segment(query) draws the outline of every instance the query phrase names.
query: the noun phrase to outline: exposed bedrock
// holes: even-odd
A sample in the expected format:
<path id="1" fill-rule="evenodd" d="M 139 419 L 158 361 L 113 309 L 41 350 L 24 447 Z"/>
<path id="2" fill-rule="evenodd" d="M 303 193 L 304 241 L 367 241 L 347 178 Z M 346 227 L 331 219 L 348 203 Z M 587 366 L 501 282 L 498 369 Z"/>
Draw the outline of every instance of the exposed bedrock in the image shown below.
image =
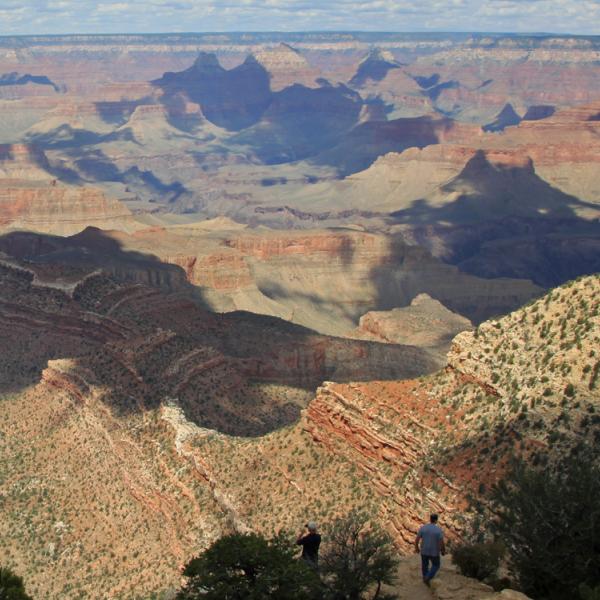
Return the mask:
<path id="1" fill-rule="evenodd" d="M 46 385 L 65 390 L 79 400 L 86 394 L 86 385 L 106 389 L 105 401 L 114 411 L 126 413 L 155 408 L 166 398 L 177 398 L 189 419 L 205 426 L 239 435 L 264 433 L 294 420 L 307 397 L 323 380 L 388 379 L 417 376 L 439 368 L 439 360 L 420 348 L 329 337 L 277 319 L 245 313 L 218 315 L 203 310 L 184 292 L 170 294 L 141 284 L 121 283 L 101 273 L 80 274 L 80 281 L 67 287 L 63 278 L 77 275 L 65 265 L 62 278 L 55 265 L 47 269 L 46 265 L 26 263 L 0 264 L 0 370 L 2 391 L 17 389 L 42 379 Z M 65 371 L 50 361 L 69 359 L 71 367 Z"/>
<path id="2" fill-rule="evenodd" d="M 80 231 L 91 224 L 105 228 L 111 228 L 118 221 L 122 229 L 132 231 L 141 228 L 140 224 L 134 221 L 128 208 L 116 199 L 107 197 L 101 190 L 89 187 L 73 187 L 61 185 L 49 180 L 29 183 L 25 181 L 5 181 L 0 191 L 0 229 L 24 230 L 44 232 L 67 235 Z"/>
<path id="3" fill-rule="evenodd" d="M 430 348 L 444 355 L 450 348 L 450 344 L 455 335 L 472 327 L 469 320 L 449 310 L 438 301 L 423 293 L 416 296 L 408 307 L 391 309 L 391 311 L 371 311 L 361 316 L 358 327 L 354 333 L 357 337 L 394 343 L 403 343 Z"/>
<path id="4" fill-rule="evenodd" d="M 406 244 L 400 237 L 356 232 L 310 231 L 262 231 L 259 235 L 251 231 L 212 233 L 183 229 L 179 235 L 176 230 L 142 231 L 133 235 L 89 229 L 76 236 L 61 238 L 15 233 L 0 238 L 0 250 L 9 255 L 46 265 L 63 263 L 90 271 L 101 269 L 125 281 L 154 285 L 170 290 L 185 290 L 193 292 L 199 301 L 219 311 L 243 310 L 280 317 L 330 335 L 346 335 L 358 325 L 359 318 L 370 310 L 388 310 L 409 305 L 418 294 L 426 293 L 450 309 L 476 322 L 491 314 L 500 314 L 524 303 L 539 293 L 540 289 L 527 280 L 505 279 L 481 279 L 462 273 L 454 266 L 443 263 L 423 248 Z"/>

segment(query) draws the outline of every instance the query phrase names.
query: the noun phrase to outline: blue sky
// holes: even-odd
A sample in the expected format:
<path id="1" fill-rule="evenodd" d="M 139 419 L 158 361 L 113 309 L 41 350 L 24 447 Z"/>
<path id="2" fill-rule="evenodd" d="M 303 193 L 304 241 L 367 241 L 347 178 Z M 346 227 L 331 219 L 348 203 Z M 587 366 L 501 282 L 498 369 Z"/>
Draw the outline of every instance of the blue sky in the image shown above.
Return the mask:
<path id="1" fill-rule="evenodd" d="M 122 33 L 165 32 L 349 30 L 386 31 L 448 31 L 547 32 L 600 34 L 600 0 L 277 0 L 0 0 L 0 34 Z"/>

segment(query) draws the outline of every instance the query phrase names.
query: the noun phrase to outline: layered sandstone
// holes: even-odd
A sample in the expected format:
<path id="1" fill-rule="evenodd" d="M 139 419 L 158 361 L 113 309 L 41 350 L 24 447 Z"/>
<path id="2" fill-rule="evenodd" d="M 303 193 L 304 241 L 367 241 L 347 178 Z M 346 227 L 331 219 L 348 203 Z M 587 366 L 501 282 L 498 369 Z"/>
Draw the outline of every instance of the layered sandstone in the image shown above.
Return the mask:
<path id="1" fill-rule="evenodd" d="M 57 184 L 54 179 L 48 182 L 35 185 L 19 181 L 12 184 L 8 183 L 0 189 L 0 226 L 4 229 L 19 229 L 68 235 L 82 230 L 91 224 L 107 229 L 118 228 L 128 231 L 134 231 L 142 227 L 133 220 L 129 210 L 121 203 L 115 199 L 107 197 L 101 190 L 81 187 L 69 187 Z"/>
<path id="2" fill-rule="evenodd" d="M 104 269 L 123 280 L 154 285 L 170 290 L 183 289 L 191 285 L 199 301 L 219 311 L 244 310 L 283 318 L 322 333 L 345 336 L 358 325 L 360 317 L 369 311 L 384 311 L 407 306 L 421 293 L 425 293 L 455 312 L 477 321 L 490 314 L 505 312 L 537 295 L 540 290 L 529 282 L 509 279 L 488 280 L 466 275 L 436 259 L 419 247 L 406 244 L 398 237 L 347 231 L 278 232 L 264 229 L 260 232 L 224 224 L 213 227 L 179 227 L 141 230 L 132 235 L 116 231 L 106 233 L 92 228 L 73 237 L 40 244 L 37 235 L 6 239 L 0 246 L 9 255 L 55 264 L 66 252 L 70 265 L 84 265 L 91 269 Z"/>
<path id="3" fill-rule="evenodd" d="M 472 327 L 469 320 L 447 309 L 443 305 L 426 294 L 420 294 L 413 299 L 409 307 L 397 308 L 386 312 L 372 311 L 361 316 L 356 333 L 360 337 L 394 343 L 403 343 L 427 347 L 444 354 L 449 350 L 450 342 L 457 334 Z"/>
<path id="4" fill-rule="evenodd" d="M 48 181 L 54 178 L 50 172 L 50 166 L 47 158 L 43 151 L 37 147 L 25 144 L 12 144 L 10 145 L 0 145 L 0 180 L 11 180 L 3 185 L 10 185 L 10 181 L 18 180 L 37 181 Z"/>
<path id="5" fill-rule="evenodd" d="M 319 75 L 318 71 L 311 66 L 302 53 L 286 43 L 280 43 L 279 45 L 262 49 L 255 54 L 255 58 L 269 72 L 271 89 L 277 91 L 294 84 L 299 83 L 309 86 L 316 86 L 315 80 Z"/>
<path id="6" fill-rule="evenodd" d="M 17 568 L 25 567 L 42 547 L 50 559 L 39 563 L 30 580 L 36 592 L 53 597 L 137 595 L 179 585 L 178 567 L 224 532 L 255 530 L 267 535 L 312 517 L 324 523 L 354 507 L 371 509 L 402 551 L 410 551 L 417 527 L 432 509 L 440 513 L 450 541 L 461 539 L 468 496 L 502 478 L 510 448 L 538 458 L 571 451 L 576 440 L 592 440 L 598 426 L 588 418 L 598 406 L 598 370 L 592 350 L 598 345 L 598 277 L 588 278 L 561 289 L 504 319 L 483 324 L 476 332 L 458 336 L 446 370 L 418 380 L 359 383 L 323 383 L 297 423 L 293 425 L 307 399 L 296 386 L 330 360 L 348 366 L 353 352 L 360 373 L 374 347 L 321 338 L 273 321 L 244 315 L 220 316 L 202 312 L 183 295 L 166 295 L 141 285 L 122 285 L 101 275 L 86 276 L 69 293 L 34 282 L 34 275 L 19 267 L 2 267 L 0 343 L 11 349 L 1 354 L 2 381 L 13 381 L 12 394 L 3 396 L 2 451 L 10 459 L 4 505 L 10 508 L 0 526 Z M 249 432 L 274 414 L 290 425 L 260 437 L 244 438 L 220 434 L 207 428 L 243 427 Z M 29 537 L 16 536 L 23 515 L 29 515 Z M 410 355 L 390 353 L 387 360 L 406 365 Z M 26 491 L 38 494 L 33 512 Z"/>
<path id="7" fill-rule="evenodd" d="M 443 511 L 445 525 L 452 531 L 453 518 L 463 511 L 469 490 L 486 489 L 505 473 L 507 454 L 519 438 L 522 454 L 548 463 L 583 443 L 592 444 L 598 425 L 591 425 L 589 417 L 598 408 L 598 366 L 593 348 L 600 342 L 600 322 L 598 314 L 598 276 L 593 276 L 557 289 L 543 299 L 502 319 L 485 323 L 474 331 L 456 336 L 446 371 L 416 382 L 356 384 L 325 384 L 307 409 L 303 425 L 317 443 L 333 454 L 346 456 L 367 475 L 380 499 L 380 513 L 400 544 L 408 550 L 419 518 L 419 511 Z"/>

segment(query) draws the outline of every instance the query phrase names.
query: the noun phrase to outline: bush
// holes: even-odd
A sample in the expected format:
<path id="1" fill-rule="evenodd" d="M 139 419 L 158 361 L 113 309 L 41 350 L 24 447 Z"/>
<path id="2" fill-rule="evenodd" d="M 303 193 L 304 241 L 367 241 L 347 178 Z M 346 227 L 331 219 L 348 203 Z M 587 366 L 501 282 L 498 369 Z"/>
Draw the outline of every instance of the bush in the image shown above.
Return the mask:
<path id="1" fill-rule="evenodd" d="M 238 599 L 257 600 L 267 598 L 282 600 L 308 600 L 319 598 L 321 589 L 319 578 L 304 562 L 295 557 L 296 547 L 283 537 L 267 540 L 256 534 L 232 534 L 219 539 L 201 555 L 191 560 L 184 568 L 183 575 L 189 579 L 177 595 L 177 600 L 217 600 Z"/>
<path id="2" fill-rule="evenodd" d="M 485 543 L 466 544 L 456 547 L 453 551 L 452 558 L 452 562 L 458 566 L 461 573 L 468 577 L 475 578 L 481 581 L 490 579 L 496 576 L 499 566 L 501 560 L 505 554 L 506 550 L 505 546 L 499 542 L 489 542 Z"/>
<path id="3" fill-rule="evenodd" d="M 369 598 L 381 600 L 393 600 L 397 596 L 381 593 L 382 584 L 393 584 L 396 569 L 398 565 L 397 553 L 392 544 L 389 536 L 370 523 L 367 514 L 352 512 L 347 517 L 336 519 L 328 529 L 324 539 L 326 549 L 321 558 L 321 568 L 327 597 L 336 600 L 361 600 Z"/>
<path id="4" fill-rule="evenodd" d="M 517 464 L 510 476 L 493 490 L 490 508 L 496 533 L 504 540 L 509 554 L 511 570 L 526 594 L 544 600 L 572 600 L 574 591 L 583 583 L 593 588 L 600 585 L 600 468 L 590 460 L 596 455 L 591 447 L 576 456 L 568 456 L 553 468 L 540 471 L 530 468 L 523 463 Z"/>
<path id="5" fill-rule="evenodd" d="M 582 584 L 579 588 L 579 593 L 582 600 L 600 600 L 600 585 L 593 589 L 586 584 Z"/>
<path id="6" fill-rule="evenodd" d="M 231 534 L 218 540 L 202 554 L 188 562 L 182 573 L 188 580 L 176 596 L 177 600 L 260 600 L 268 598 L 279 600 L 394 600 L 396 595 L 382 593 L 382 585 L 393 583 L 398 560 L 389 536 L 371 524 L 367 516 L 361 513 L 354 512 L 333 522 L 324 534 L 319 564 L 322 578 L 303 561 L 296 557 L 297 545 L 282 536 L 268 540 L 256 534 Z"/>
<path id="7" fill-rule="evenodd" d="M 13 573 L 10 569 L 4 567 L 0 567 L 0 600 L 31 600 L 30 596 L 26 594 L 22 578 Z"/>

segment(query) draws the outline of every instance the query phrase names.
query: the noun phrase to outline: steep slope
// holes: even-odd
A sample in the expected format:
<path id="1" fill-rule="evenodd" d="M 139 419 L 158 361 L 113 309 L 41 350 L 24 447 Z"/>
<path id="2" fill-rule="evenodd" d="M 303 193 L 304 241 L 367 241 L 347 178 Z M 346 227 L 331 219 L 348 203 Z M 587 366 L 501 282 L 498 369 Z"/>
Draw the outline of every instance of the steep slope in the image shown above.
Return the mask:
<path id="1" fill-rule="evenodd" d="M 6 182 L 0 190 L 0 231 L 17 230 L 25 230 L 68 235 L 81 231 L 91 224 L 108 229 L 117 228 L 126 231 L 135 231 L 143 227 L 133 219 L 130 210 L 116 199 L 105 196 L 102 191 L 94 188 L 57 185 L 55 179 L 46 182 L 12 181 Z"/>
<path id="2" fill-rule="evenodd" d="M 391 120 L 403 117 L 417 117 L 433 112 L 432 104 L 413 77 L 406 71 L 406 67 L 395 59 L 391 52 L 375 48 L 360 62 L 353 77 L 349 80 L 348 85 L 359 91 L 365 100 L 367 111 L 364 112 L 367 120 Z"/>
<path id="3" fill-rule="evenodd" d="M 50 172 L 50 166 L 47 158 L 42 150 L 34 146 L 23 144 L 0 145 L 0 180 L 48 181 L 53 178 Z"/>
<path id="4" fill-rule="evenodd" d="M 269 108 L 265 111 L 263 120 L 259 123 L 233 138 L 233 142 L 250 148 L 261 161 L 267 164 L 288 163 L 314 156 L 324 150 L 336 145 L 358 123 L 363 103 L 359 94 L 342 84 L 334 85 L 325 82 L 316 88 L 294 84 L 274 94 Z"/>
<path id="5" fill-rule="evenodd" d="M 74 271 L 71 296 L 48 286 L 49 273 L 37 266 L 43 286 L 21 269 L 3 267 L 2 306 L 3 380 L 19 384 L 2 397 L 2 539 L 13 564 L 28 577 L 35 593 L 53 598 L 108 597 L 132 598 L 178 585 L 177 566 L 226 530 L 269 532 L 303 523 L 309 515 L 321 523 L 355 506 L 368 508 L 393 535 L 400 549 L 409 550 L 417 526 L 429 510 L 439 510 L 451 541 L 461 536 L 466 498 L 501 477 L 507 452 L 514 450 L 551 464 L 553 452 L 567 452 L 598 434 L 598 407 L 599 277 L 592 277 L 564 287 L 520 311 L 457 337 L 446 371 L 416 380 L 351 384 L 325 383 L 297 423 L 255 438 L 230 437 L 194 424 L 255 426 L 263 405 L 298 406 L 307 400 L 292 389 L 315 371 L 305 338 L 303 354 L 282 352 L 283 348 L 299 347 L 295 329 L 281 331 L 276 323 L 255 325 L 243 316 L 232 318 L 202 314 L 183 297 L 161 295 L 142 286 L 122 286 L 98 274 L 79 282 Z M 19 363 L 20 356 L 36 351 L 34 371 Z M 348 364 L 347 354 L 327 343 L 322 349 Z M 407 354 L 388 358 L 411 370 Z M 200 402 L 201 413 L 189 412 L 194 402 Z M 29 344 L 31 335 L 44 343 Z M 243 385 L 248 376 L 258 383 Z M 232 390 L 243 390 L 237 401 Z"/>
<path id="6" fill-rule="evenodd" d="M 32 581 L 34 594 L 52 598 L 107 597 L 132 598 L 177 582 L 177 564 L 230 527 L 243 527 L 243 520 L 237 513 L 238 503 L 213 475 L 210 463 L 190 453 L 185 440 L 206 435 L 217 440 L 225 439 L 217 430 L 239 435 L 258 435 L 296 421 L 315 387 L 325 378 L 355 379 L 375 375 L 387 377 L 416 374 L 434 368 L 434 362 L 420 349 L 329 338 L 279 321 L 240 314 L 225 316 L 204 312 L 184 293 L 168 295 L 142 285 L 123 285 L 100 273 L 87 274 L 83 269 L 1 261 L 0 265 L 0 397 L 3 413 L 0 435 L 1 532 L 4 556 Z"/>
<path id="7" fill-rule="evenodd" d="M 412 222 L 420 221 L 432 223 L 441 221 L 453 223 L 483 222 L 487 220 L 510 217 L 522 217 L 567 218 L 575 214 L 575 209 L 584 204 L 575 197 L 567 195 L 552 186 L 536 175 L 533 162 L 529 157 L 512 152 L 479 150 L 469 160 L 458 176 L 435 191 L 429 200 L 422 203 L 415 202 L 412 208 L 395 213 L 400 219 Z M 588 205 L 589 210 L 594 210 L 594 205 Z M 436 208 L 430 208 L 429 202 Z"/>
<path id="8" fill-rule="evenodd" d="M 391 54 L 376 48 L 371 50 L 367 56 L 361 61 L 354 76 L 350 79 L 349 84 L 354 87 L 362 87 L 368 81 L 381 81 L 387 76 L 390 70 L 396 69 L 400 66 Z"/>
<path id="9" fill-rule="evenodd" d="M 596 415 L 600 402 L 597 349 L 600 338 L 599 276 L 591 276 L 558 289 L 542 299 L 498 321 L 484 323 L 474 332 L 459 334 L 449 357 L 449 367 L 437 374 L 411 381 L 344 384 L 327 383 L 321 387 L 294 430 L 273 433 L 264 439 L 241 443 L 228 440 L 228 452 L 256 456 L 255 444 L 262 450 L 258 463 L 247 459 L 232 467 L 219 446 L 207 442 L 201 447 L 230 489 L 239 489 L 248 504 L 244 510 L 245 519 L 254 518 L 267 530 L 272 526 L 265 515 L 274 515 L 277 526 L 300 521 L 305 510 L 322 522 L 354 506 L 369 506 L 394 537 L 400 549 L 410 552 L 416 530 L 429 511 L 440 512 L 451 542 L 459 538 L 468 519 L 467 498 L 472 495 L 482 498 L 486 490 L 505 473 L 508 458 L 516 454 L 551 468 L 554 459 L 569 451 L 587 454 L 600 433 L 600 423 Z M 329 466 L 333 460 L 337 471 L 333 475 Z M 351 465 L 348 472 L 339 462 Z"/>
<path id="10" fill-rule="evenodd" d="M 449 310 L 441 303 L 433 299 L 428 294 L 418 294 L 406 308 L 396 308 L 390 311 L 371 311 L 360 317 L 359 325 L 353 334 L 360 338 L 397 343 L 406 343 L 429 348 L 436 351 L 445 356 L 450 347 L 451 340 L 460 332 L 471 329 L 472 325 L 469 320 Z"/>
<path id="11" fill-rule="evenodd" d="M 507 127 L 517 125 L 521 122 L 521 118 L 515 111 L 511 104 L 507 103 L 492 122 L 484 125 L 482 129 L 487 132 L 494 132 L 503 131 Z"/>
<path id="12" fill-rule="evenodd" d="M 563 108 L 572 105 L 574 96 L 577 103 L 589 103 L 598 99 L 597 63 L 598 55 L 594 45 L 585 40 L 577 41 L 551 36 L 539 38 L 512 38 L 508 36 L 481 36 L 473 35 L 463 44 L 420 57 L 409 67 L 413 74 L 424 79 L 435 77 L 438 90 L 435 105 L 440 111 L 461 119 L 484 124 L 493 120 L 508 101 L 519 114 L 523 114 L 527 106 L 545 104 Z"/>
<path id="13" fill-rule="evenodd" d="M 395 378 L 406 369 L 411 373 L 431 370 L 435 366 L 428 353 L 420 349 L 325 337 L 279 320 L 241 313 L 218 315 L 204 311 L 191 299 L 190 290 L 183 285 L 171 295 L 140 284 L 121 284 L 98 271 L 88 272 L 82 267 L 28 263 L 29 271 L 9 265 L 3 266 L 3 327 L 2 382 L 13 389 L 36 380 L 46 360 L 70 358 L 75 373 L 80 367 L 88 383 L 113 388 L 114 396 L 107 401 L 115 410 L 128 411 L 142 405 L 152 408 L 168 397 L 178 397 L 190 419 L 214 428 L 240 434 L 257 434 L 287 420 L 294 406 L 288 404 L 280 414 L 276 401 L 269 407 L 266 396 L 252 408 L 254 394 L 249 380 L 309 390 L 328 376 L 346 380 L 377 373 L 384 378 Z M 30 350 L 37 358 L 30 356 L 28 348 L 37 336 L 45 338 L 45 344 Z M 60 336 L 64 336 L 70 341 L 61 345 Z M 104 356 L 96 361 L 98 350 Z"/>
<path id="14" fill-rule="evenodd" d="M 79 232 L 90 225 L 108 229 L 115 228 L 131 232 L 141 229 L 142 225 L 136 222 L 130 210 L 120 201 L 97 188 L 80 185 L 65 185 L 59 182 L 59 178 L 70 172 L 63 165 L 52 164 L 47 155 L 39 146 L 27 144 L 0 145 L 0 231 L 13 230 L 25 230 L 67 235 Z"/>
<path id="15" fill-rule="evenodd" d="M 259 444 L 294 483 L 286 495 L 273 485 L 274 467 L 262 461 L 258 478 L 248 463 L 227 475 L 222 458 L 220 469 L 230 488 L 248 489 L 252 478 L 252 490 L 271 489 L 271 495 L 255 494 L 269 505 L 260 510 L 257 502 L 246 496 L 252 504 L 246 515 L 276 514 L 285 523 L 291 510 L 299 520 L 303 511 L 294 504 L 307 502 L 310 512 L 323 522 L 350 506 L 369 504 L 403 549 L 409 552 L 417 526 L 430 510 L 440 511 L 451 541 L 462 532 L 468 495 L 480 495 L 504 474 L 508 458 L 516 452 L 551 468 L 553 459 L 567 452 L 586 452 L 584 445 L 594 446 L 600 433 L 600 423 L 596 415 L 600 402 L 597 347 L 600 340 L 600 277 L 592 276 L 558 289 L 542 299 L 498 321 L 484 323 L 474 332 L 459 334 L 449 355 L 449 367 L 438 374 L 414 381 L 359 384 L 325 384 L 304 413 L 297 431 L 276 432 Z M 353 466 L 350 487 L 344 487 L 347 474 L 332 475 L 321 454 L 324 450 L 334 460 L 342 458 Z M 287 448 L 285 456 L 275 457 L 273 451 Z M 299 453 L 297 448 L 311 448 Z"/>

